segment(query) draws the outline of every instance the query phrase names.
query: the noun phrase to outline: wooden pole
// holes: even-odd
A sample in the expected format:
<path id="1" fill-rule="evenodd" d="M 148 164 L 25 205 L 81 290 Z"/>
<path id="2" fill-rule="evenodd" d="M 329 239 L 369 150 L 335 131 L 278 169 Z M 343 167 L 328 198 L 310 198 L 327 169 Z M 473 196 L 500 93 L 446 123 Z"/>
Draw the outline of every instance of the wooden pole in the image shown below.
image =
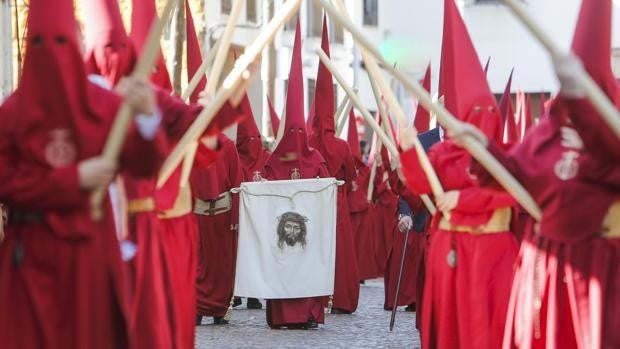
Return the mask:
<path id="1" fill-rule="evenodd" d="M 362 114 L 367 124 L 372 128 L 394 158 L 399 159 L 399 152 L 394 144 L 381 127 L 374 119 L 363 105 L 361 101 L 344 79 L 337 69 L 321 48 L 317 48 L 316 51 L 321 61 L 346 92 L 349 97 L 354 103 L 356 107 Z M 435 212 L 436 210 L 434 206 L 428 208 L 430 212 Z M 427 203 L 431 201 L 430 200 L 423 202 Z M 423 194 L 422 197 L 427 196 Z"/>
<path id="2" fill-rule="evenodd" d="M 341 119 L 340 118 L 343 111 L 346 107 L 349 101 L 348 97 L 345 96 L 341 102 L 338 106 L 334 114 L 334 126 L 337 127 L 340 123 Z"/>
<path id="3" fill-rule="evenodd" d="M 297 12 L 302 0 L 288 0 L 280 8 L 267 26 L 254 41 L 237 60 L 234 67 L 223 82 L 221 87 L 215 95 L 210 105 L 205 108 L 194 121 L 190 127 L 180 140 L 164 163 L 161 170 L 157 185 L 159 189 L 166 182 L 177 166 L 181 163 L 188 148 L 197 142 L 200 136 L 208 126 L 224 103 L 234 94 L 238 94 L 237 86 L 241 85 L 242 80 L 246 80 L 250 78 L 250 73 L 246 70 L 252 62 L 260 55 L 262 51 L 274 38 L 276 33 L 280 28 L 293 14 Z"/>
<path id="4" fill-rule="evenodd" d="M 353 102 L 349 99 L 351 98 L 347 98 L 347 104 L 340 117 L 340 121 L 337 127 L 336 134 L 337 136 L 341 136 L 342 133 L 344 128 L 345 122 L 349 119 L 349 115 L 353 107 Z M 349 125 L 349 127 L 357 127 L 354 125 Z"/>
<path id="5" fill-rule="evenodd" d="M 148 78 L 159 52 L 160 39 L 164 26 L 170 16 L 176 0 L 168 0 L 160 18 L 154 21 L 151 27 L 143 52 L 138 61 L 132 75 L 138 77 Z M 123 101 L 119 109 L 103 149 L 102 157 L 117 163 L 134 112 L 128 102 Z M 101 187 L 94 190 L 91 196 L 92 215 L 94 219 L 99 220 L 103 217 L 102 204 L 106 191 L 106 187 Z"/>
<path id="6" fill-rule="evenodd" d="M 206 87 L 206 91 L 209 96 L 213 96 L 216 90 L 219 85 L 219 81 L 227 58 L 233 33 L 236 26 L 245 0 L 234 0 L 227 24 L 221 38 L 221 42 L 214 60 L 212 69 L 208 78 L 208 83 Z"/>
<path id="7" fill-rule="evenodd" d="M 579 82 L 584 90 L 586 96 L 590 101 L 617 136 L 620 138 L 620 112 L 601 89 L 598 85 L 584 69 L 575 70 Z M 547 50 L 554 56 L 562 56 L 564 53 L 531 17 L 527 14 L 522 5 L 518 4 L 516 0 L 502 0 L 523 23 Z"/>
<path id="8" fill-rule="evenodd" d="M 181 79 L 183 64 L 183 49 L 186 36 L 185 15 L 185 8 L 184 0 L 178 0 L 175 11 L 175 16 L 173 16 L 172 33 L 172 37 L 174 38 L 173 45 L 171 45 L 172 55 L 172 81 L 173 89 L 176 94 L 180 94 L 182 90 L 181 83 L 182 77 Z"/>
<path id="9" fill-rule="evenodd" d="M 3 99 L 11 93 L 13 89 L 13 57 L 11 29 L 12 16 L 11 13 L 11 4 L 9 0 L 0 0 L 0 23 L 5 23 L 0 31 L 0 103 L 2 103 Z"/>
<path id="10" fill-rule="evenodd" d="M 319 2 L 329 14 L 333 20 L 340 22 L 352 35 L 359 45 L 362 46 L 377 59 L 380 64 L 394 76 L 398 79 L 405 89 L 418 98 L 419 102 L 428 110 L 435 113 L 437 117 L 437 121 L 449 132 L 457 133 L 461 128 L 461 122 L 452 115 L 442 106 L 433 103 L 430 94 L 420 84 L 415 81 L 411 81 L 400 72 L 395 69 L 383 59 L 379 52 L 351 21 L 344 17 L 331 5 L 325 0 L 313 0 Z M 534 200 L 525 189 L 488 151 L 485 147 L 472 137 L 466 136 L 463 141 L 464 148 L 477 160 L 482 164 L 485 168 L 528 212 L 532 217 L 539 221 L 541 218 L 541 211 Z"/>
<path id="11" fill-rule="evenodd" d="M 200 82 L 201 78 L 206 75 L 206 72 L 213 61 L 221 40 L 221 38 L 216 41 L 216 42 L 212 48 L 209 51 L 207 55 L 197 70 L 192 77 L 187 86 L 185 90 L 182 94 L 182 100 L 188 101 L 190 97 Z"/>

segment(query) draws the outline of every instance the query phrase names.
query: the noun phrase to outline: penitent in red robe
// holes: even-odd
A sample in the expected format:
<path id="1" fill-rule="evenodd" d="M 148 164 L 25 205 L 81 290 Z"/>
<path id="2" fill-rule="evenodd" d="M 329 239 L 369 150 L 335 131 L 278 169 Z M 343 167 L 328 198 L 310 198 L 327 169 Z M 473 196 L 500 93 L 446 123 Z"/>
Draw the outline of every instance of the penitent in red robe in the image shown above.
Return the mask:
<path id="1" fill-rule="evenodd" d="M 620 179 L 619 154 L 612 151 L 620 148 L 618 140 L 597 115 L 588 102 L 583 100 L 556 100 L 550 111 L 550 116 L 544 118 L 527 133 L 522 143 L 506 154 L 493 144 L 488 149 L 527 189 L 542 210 L 542 219 L 534 232 L 526 235 L 520 249 L 508 311 L 504 348 L 542 347 L 567 348 L 617 348 L 620 344 L 619 322 L 620 302 L 620 236 L 617 224 L 605 224 L 618 217 L 620 204 Z M 561 127 L 570 127 L 568 115 L 585 144 L 584 150 L 563 146 Z M 493 179 L 476 163 L 471 169 L 485 184 L 497 186 Z M 536 302 L 542 305 L 537 311 Z"/>
<path id="2" fill-rule="evenodd" d="M 197 299 L 197 315 L 220 317 L 225 315 L 233 295 L 234 277 L 236 261 L 237 230 L 238 222 L 238 196 L 232 196 L 230 210 L 220 212 L 210 211 L 208 207 L 203 209 L 195 205 L 194 212 L 198 220 L 199 229 L 198 250 L 198 273 L 196 281 Z M 231 188 L 239 187 L 242 177 L 242 173 L 237 152 L 234 143 L 221 133 L 218 138 L 219 146 L 217 160 L 210 166 L 206 168 L 197 167 L 192 171 L 191 180 L 191 186 L 195 200 L 200 200 L 209 204 L 209 200 L 216 200 L 222 193 L 228 193 Z M 210 215 L 204 213 L 215 213 Z"/>
<path id="3" fill-rule="evenodd" d="M 400 287 L 399 292 L 399 296 L 396 302 L 396 306 L 406 306 L 414 304 L 418 305 L 416 301 L 421 288 L 419 284 L 421 270 L 424 266 L 423 259 L 426 242 L 425 231 L 417 232 L 412 229 L 410 229 L 406 247 L 404 245 L 405 233 L 400 231 L 397 225 L 394 230 L 394 241 L 391 249 L 388 255 L 384 277 L 385 294 L 384 309 L 389 310 L 393 309 L 401 261 L 404 246 L 406 251 Z M 403 185 L 394 172 L 391 180 L 395 193 L 398 193 L 400 200 L 405 201 L 411 210 L 412 215 L 421 214 L 425 209 L 419 196 L 415 195 Z"/>
<path id="4" fill-rule="evenodd" d="M 128 327 L 127 300 L 124 290 L 121 261 L 109 199 L 104 202 L 103 218 L 96 222 L 91 217 L 89 192 L 80 188 L 78 166 L 81 161 L 100 155 L 121 101 L 119 97 L 88 82 L 77 43 L 72 1 L 54 1 L 32 0 L 30 6 L 26 55 L 19 87 L 0 108 L 0 151 L 1 177 L 0 200 L 9 206 L 12 215 L 6 230 L 6 238 L 0 247 L 0 344 L 7 348 L 127 348 L 131 332 Z M 155 174 L 163 159 L 166 143 L 160 130 L 153 141 L 146 141 L 137 134 L 135 127 L 131 125 L 120 160 L 120 168 L 139 177 L 147 177 Z"/>
<path id="5" fill-rule="evenodd" d="M 393 192 L 390 187 L 389 180 L 389 175 L 383 166 L 377 166 L 373 196 L 374 205 L 371 212 L 374 218 L 374 223 L 375 259 L 378 271 L 378 276 L 384 276 L 388 255 L 392 247 L 397 220 L 398 198 Z"/>

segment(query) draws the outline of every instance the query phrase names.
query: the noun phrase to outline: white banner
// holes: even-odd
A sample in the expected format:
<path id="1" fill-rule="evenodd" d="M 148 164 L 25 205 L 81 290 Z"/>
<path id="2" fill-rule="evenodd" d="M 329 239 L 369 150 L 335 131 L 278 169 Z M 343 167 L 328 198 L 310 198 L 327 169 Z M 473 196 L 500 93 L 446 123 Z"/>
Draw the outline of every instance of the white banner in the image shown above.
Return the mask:
<path id="1" fill-rule="evenodd" d="M 337 181 L 333 178 L 290 180 L 241 183 L 240 190 L 239 233 L 234 295 L 238 296 L 271 299 L 297 298 L 329 295 L 333 294 L 335 266 Z"/>

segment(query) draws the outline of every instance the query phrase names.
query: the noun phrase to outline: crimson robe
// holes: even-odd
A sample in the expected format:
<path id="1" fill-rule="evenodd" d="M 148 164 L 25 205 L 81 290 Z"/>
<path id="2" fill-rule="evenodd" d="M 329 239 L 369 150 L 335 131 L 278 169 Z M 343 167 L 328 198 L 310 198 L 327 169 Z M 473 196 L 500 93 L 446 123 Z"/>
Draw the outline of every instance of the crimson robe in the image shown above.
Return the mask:
<path id="1" fill-rule="evenodd" d="M 277 328 L 281 326 L 292 326 L 306 324 L 310 319 L 319 324 L 323 324 L 325 319 L 324 309 L 325 297 L 318 296 L 314 297 L 283 299 L 267 299 L 266 304 L 266 317 L 268 325 L 273 328 Z M 312 156 L 305 155 L 304 159 L 309 166 L 301 168 L 293 166 L 295 170 L 299 170 L 301 179 L 330 177 L 327 167 L 319 153 L 315 150 L 313 150 Z M 293 169 L 284 162 L 278 164 L 276 169 L 272 168 L 268 163 L 265 168 L 266 179 L 271 180 L 288 180 L 292 178 L 283 176 L 287 172 L 292 173 Z"/>
<path id="2" fill-rule="evenodd" d="M 601 227 L 611 205 L 620 201 L 620 168 L 617 164 L 620 159 L 620 142 L 586 100 L 571 100 L 559 98 L 552 106 L 549 115 L 527 133 L 522 143 L 506 154 L 493 144 L 488 147 L 491 153 L 524 185 L 542 210 L 542 219 L 536 229 L 525 237 L 519 253 L 508 312 L 504 348 L 530 347 L 581 348 L 616 348 L 620 346 L 620 319 L 617 315 L 620 311 L 620 237 L 603 237 Z M 578 132 L 585 146 L 582 150 L 563 147 L 561 129 L 572 125 Z M 497 185 L 478 164 L 473 163 L 472 170 L 485 185 Z M 571 161 L 565 161 L 569 152 L 577 156 Z M 540 310 L 536 310 L 537 299 L 541 305 Z"/>
<path id="3" fill-rule="evenodd" d="M 373 196 L 374 204 L 372 211 L 374 219 L 375 257 L 379 274 L 377 275 L 383 277 L 385 272 L 388 254 L 392 247 L 394 236 L 394 230 L 397 224 L 396 219 L 397 214 L 398 198 L 392 191 L 388 180 L 389 176 L 382 166 L 377 166 Z"/>
<path id="4" fill-rule="evenodd" d="M 399 292 L 399 296 L 396 302 L 396 306 L 416 304 L 420 290 L 419 284 L 421 269 L 424 265 L 423 261 L 424 251 L 426 240 L 424 232 L 417 232 L 411 229 L 408 234 L 407 245 L 404 247 L 405 233 L 400 231 L 397 224 L 394 229 L 394 242 L 388 255 L 384 279 L 384 288 L 385 292 L 384 309 L 389 311 L 394 307 L 394 303 L 403 249 L 406 249 L 403 270 Z M 392 176 L 396 178 L 392 182 L 394 191 L 399 194 L 400 198 L 405 201 L 411 210 L 413 215 L 421 214 L 425 209 L 419 196 L 415 195 L 410 191 L 398 180 L 397 176 Z"/>
<path id="5" fill-rule="evenodd" d="M 0 200 L 8 205 L 15 215 L 19 211 L 41 213 L 43 222 L 10 223 L 6 229 L 6 238 L 0 247 L 0 343 L 7 348 L 127 348 L 131 331 L 128 325 L 128 305 L 123 283 L 121 259 L 109 200 L 104 201 L 104 214 L 101 221 L 93 221 L 90 210 L 90 193 L 80 188 L 77 166 L 80 161 L 100 154 L 121 101 L 117 96 L 87 82 L 87 90 L 98 113 L 84 114 L 79 121 L 79 128 L 64 139 L 63 147 L 76 150 L 76 159 L 68 165 L 54 168 L 44 160 L 55 126 L 46 122 L 50 116 L 45 113 L 28 114 L 29 118 L 24 118 L 23 110 L 11 96 L 0 109 L 2 124 L 0 142 L 1 181 Z M 167 144 L 161 130 L 153 141 L 144 141 L 132 125 L 122 153 L 120 168 L 138 177 L 154 176 L 163 159 Z"/>
<path id="6" fill-rule="evenodd" d="M 502 340 L 513 265 L 517 251 L 517 241 L 509 231 L 484 234 L 474 234 L 438 229 L 440 215 L 436 214 L 433 219 L 430 237 L 423 304 L 422 325 L 422 342 L 425 348 L 498 348 Z M 454 225 L 475 227 L 487 223 L 496 209 L 511 207 L 515 202 L 507 193 L 479 188 L 475 179 L 468 172 L 470 157 L 468 153 L 449 140 L 431 146 L 428 156 L 445 191 L 460 190 L 457 206 L 450 213 L 450 223 Z M 431 192 L 430 185 L 420 165 L 415 148 L 401 154 L 401 160 L 408 187 L 417 194 L 427 194 Z M 455 266 L 450 265 L 451 255 L 456 257 Z"/>
<path id="7" fill-rule="evenodd" d="M 374 223 L 371 206 L 367 200 L 367 191 L 370 178 L 370 170 L 361 160 L 354 158 L 358 174 L 357 178 L 351 183 L 351 188 L 348 194 L 348 198 L 350 217 L 354 241 L 355 241 L 356 254 L 360 280 L 372 279 L 379 275 L 375 258 Z"/>
<path id="8" fill-rule="evenodd" d="M 237 239 L 238 215 L 238 196 L 233 195 L 231 207 L 229 211 L 209 216 L 196 214 L 199 229 L 198 250 L 198 267 L 196 283 L 197 301 L 197 315 L 221 317 L 226 314 L 233 294 Z M 219 146 L 219 155 L 215 162 L 208 168 L 194 168 L 191 177 L 191 185 L 194 197 L 204 201 L 216 199 L 222 193 L 227 192 L 232 188 L 239 187 L 242 178 L 242 174 L 238 155 L 234 143 L 221 133 L 218 138 Z"/>

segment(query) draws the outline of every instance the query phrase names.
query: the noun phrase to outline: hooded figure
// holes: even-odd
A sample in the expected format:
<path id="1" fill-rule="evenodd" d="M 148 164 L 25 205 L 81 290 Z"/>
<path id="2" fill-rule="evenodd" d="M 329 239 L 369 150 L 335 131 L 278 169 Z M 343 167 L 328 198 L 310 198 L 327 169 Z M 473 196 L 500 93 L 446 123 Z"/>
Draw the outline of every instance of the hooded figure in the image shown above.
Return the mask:
<path id="1" fill-rule="evenodd" d="M 84 163 L 99 157 L 121 102 L 120 96 L 95 86 L 87 80 L 77 38 L 78 27 L 74 17 L 72 0 L 49 1 L 31 0 L 29 7 L 27 49 L 19 88 L 0 107 L 1 130 L 0 147 L 1 179 L 0 198 L 11 210 L 5 241 L 0 245 L 0 342 L 6 348 L 126 348 L 129 340 L 126 297 L 124 290 L 121 260 L 109 200 L 104 201 L 104 218 L 95 222 L 91 217 L 89 176 Z M 165 140 L 157 128 L 149 130 L 137 119 L 138 128 L 131 125 L 120 160 L 120 169 L 136 176 L 150 176 L 155 174 L 163 159 Z"/>
<path id="2" fill-rule="evenodd" d="M 351 183 L 356 179 L 357 175 L 352 155 L 347 142 L 336 137 L 335 133 L 333 80 L 330 72 L 323 64 L 319 62 L 314 99 L 314 110 L 315 114 L 312 120 L 313 132 L 309 143 L 321 152 L 327 163 L 331 176 L 344 181 L 347 185 L 338 187 L 337 207 L 336 248 L 336 266 L 332 313 L 351 313 L 356 310 L 359 298 L 359 274 L 349 211 L 347 194 L 351 189 Z M 321 47 L 329 57 L 329 42 L 326 17 L 324 15 Z"/>
<path id="3" fill-rule="evenodd" d="M 358 269 L 360 280 L 372 279 L 379 275 L 375 258 L 373 215 L 370 210 L 371 206 L 367 200 L 367 190 L 370 177 L 370 170 L 367 165 L 363 162 L 356 121 L 354 113 L 352 109 L 349 115 L 347 140 L 355 163 L 357 178 L 351 182 L 351 186 L 348 198 L 350 216 L 352 231 L 355 232 L 355 243 Z"/>
<path id="4" fill-rule="evenodd" d="M 440 211 L 432 219 L 422 318 L 422 342 L 429 348 L 497 348 L 501 346 L 510 287 L 511 273 L 517 250 L 517 243 L 509 228 L 513 199 L 505 192 L 479 188 L 476 178 L 469 173 L 471 156 L 449 138 L 430 147 L 428 156 L 446 192 L 436 202 L 446 202 L 447 219 Z M 445 96 L 445 107 L 461 121 L 475 125 L 490 139 L 501 142 L 501 117 L 467 30 L 453 0 L 445 0 L 442 51 L 439 88 L 440 94 Z M 415 149 L 409 149 L 400 155 L 408 187 L 418 195 L 431 193 L 430 185 L 420 165 Z M 455 315 L 454 308 L 459 310 Z"/>
<path id="5" fill-rule="evenodd" d="M 318 151 L 309 147 L 304 121 L 303 102 L 303 82 L 301 56 L 301 41 L 300 24 L 298 19 L 294 42 L 292 60 L 289 77 L 283 135 L 276 146 L 272 154 L 265 165 L 266 179 L 271 180 L 282 180 L 301 179 L 321 177 L 330 177 L 325 161 Z M 267 322 L 271 328 L 280 328 L 284 326 L 288 328 L 316 328 L 318 323 L 324 323 L 324 297 L 312 297 L 308 298 L 282 299 L 268 299 L 266 312 Z"/>
<path id="6" fill-rule="evenodd" d="M 504 348 L 546 347 L 555 348 L 620 348 L 620 320 L 617 315 L 620 311 L 620 221 L 620 172 L 618 152 L 620 141 L 587 100 L 571 93 L 572 88 L 566 89 L 566 69 L 559 68 L 558 73 L 562 86 L 547 115 L 527 133 L 522 143 L 506 154 L 493 142 L 489 142 L 489 149 L 530 193 L 542 210 L 542 218 L 535 229 L 527 233 L 522 244 L 512 286 L 511 301 L 508 309 Z M 614 103 L 618 105 L 618 87 L 611 72 L 611 32 L 612 0 L 583 0 L 573 40 L 573 51 L 581 60 L 586 70 Z M 490 176 L 475 163 L 472 170 L 484 185 L 498 186 Z"/>
<path id="7" fill-rule="evenodd" d="M 123 180 L 128 199 L 129 223 L 128 239 L 137 245 L 137 254 L 128 263 L 132 296 L 131 319 L 137 344 L 155 348 L 166 348 L 183 341 L 193 346 L 195 296 L 192 251 L 196 251 L 195 219 L 191 213 L 191 190 L 187 183 L 181 183 L 182 166 L 178 166 L 162 188 L 155 190 L 156 176 L 146 179 L 139 179 L 123 172 Z M 126 59 L 143 44 L 155 15 L 155 5 L 153 0 L 137 0 L 133 2 L 132 25 L 132 39 L 128 37 L 121 21 L 118 5 L 115 0 L 88 0 L 85 7 L 84 20 L 87 36 L 87 65 L 91 73 L 100 74 L 112 84 L 118 83 L 122 77 L 130 75 L 135 65 L 135 60 Z M 167 73 L 152 76 L 152 81 L 165 132 L 172 148 L 202 110 L 202 106 L 194 104 L 189 105 L 160 87 L 167 88 Z M 216 135 L 240 114 L 229 105 L 225 105 L 205 134 Z M 216 153 L 201 145 L 198 158 L 203 163 L 214 161 Z M 188 58 L 197 59 L 195 51 L 189 51 Z M 159 73 L 165 72 L 165 66 L 160 64 Z M 183 260 L 178 256 L 190 256 Z M 105 55 L 95 54 L 104 51 Z M 196 43 L 189 48 L 198 47 Z M 173 290 L 178 291 L 168 295 Z"/>

